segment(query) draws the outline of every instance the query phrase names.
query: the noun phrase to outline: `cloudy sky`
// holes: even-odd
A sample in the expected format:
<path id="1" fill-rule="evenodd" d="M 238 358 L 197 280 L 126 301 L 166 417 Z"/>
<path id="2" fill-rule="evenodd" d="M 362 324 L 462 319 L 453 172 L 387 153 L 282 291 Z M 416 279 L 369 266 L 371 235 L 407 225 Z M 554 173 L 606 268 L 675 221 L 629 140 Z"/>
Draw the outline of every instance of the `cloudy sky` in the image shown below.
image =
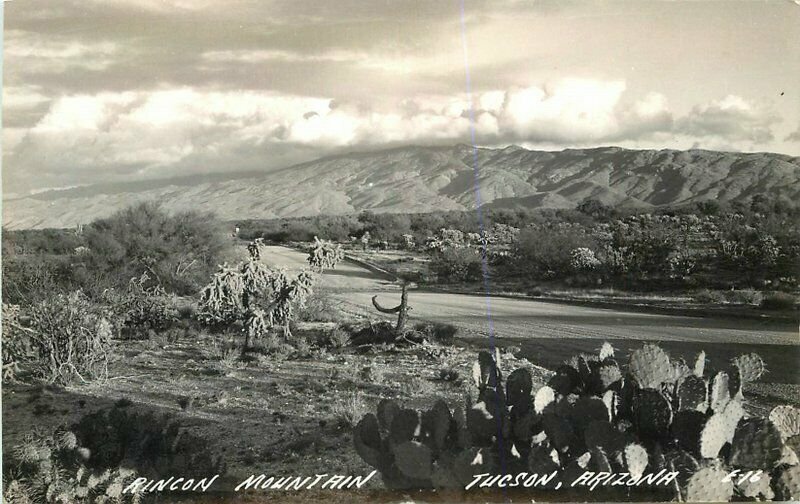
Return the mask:
<path id="1" fill-rule="evenodd" d="M 698 148 L 800 154 L 800 5 L 790 0 L 701 2 L 697 1 L 572 2 L 568 1 L 472 0 L 460 0 L 57 0 L 15 0 L 5 3 L 3 82 L 3 193 L 8 196 L 96 182 L 162 178 L 203 172 L 268 170 L 338 152 L 411 144 L 451 144 L 468 141 L 473 123 L 479 145 L 496 146 L 515 144 L 548 150 L 613 144 L 633 148 Z M 471 95 L 466 88 L 465 69 L 471 78 Z"/>

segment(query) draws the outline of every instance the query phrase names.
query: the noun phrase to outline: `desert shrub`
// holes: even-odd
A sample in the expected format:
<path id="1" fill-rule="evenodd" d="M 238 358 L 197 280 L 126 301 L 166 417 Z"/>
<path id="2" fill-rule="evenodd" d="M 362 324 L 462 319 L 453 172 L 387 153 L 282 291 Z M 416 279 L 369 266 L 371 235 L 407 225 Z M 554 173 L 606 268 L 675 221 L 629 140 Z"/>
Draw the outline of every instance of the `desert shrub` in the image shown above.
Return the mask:
<path id="1" fill-rule="evenodd" d="M 328 343 L 331 348 L 338 349 L 346 347 L 350 342 L 350 337 L 349 333 L 338 326 L 331 331 L 327 334 Z"/>
<path id="2" fill-rule="evenodd" d="M 558 278 L 566 276 L 573 272 L 572 258 L 568 252 L 580 248 L 593 248 L 593 241 L 591 237 L 577 229 L 569 228 L 559 228 L 555 229 L 536 227 L 529 227 L 520 231 L 515 256 L 518 269 L 524 274 L 539 278 Z"/>
<path id="3" fill-rule="evenodd" d="M 126 495 L 121 492 L 138 476 L 133 469 L 118 465 L 91 465 L 94 455 L 92 451 L 81 445 L 73 432 L 60 428 L 51 434 L 35 431 L 26 435 L 21 444 L 13 447 L 9 454 L 4 454 L 3 475 L 4 486 L 3 501 L 8 504 L 27 504 L 38 502 L 58 504 L 123 503 L 134 503 L 140 501 L 137 496 L 130 494 Z"/>
<path id="4" fill-rule="evenodd" d="M 28 330 L 20 325 L 19 316 L 19 306 L 2 303 L 2 381 L 15 381 L 19 368 L 19 364 L 25 360 L 28 354 L 29 340 Z"/>
<path id="5" fill-rule="evenodd" d="M 334 419 L 337 425 L 342 428 L 353 428 L 363 416 L 368 413 L 369 407 L 361 394 L 357 392 L 353 392 L 345 397 L 340 399 L 331 406 L 331 415 Z"/>
<path id="6" fill-rule="evenodd" d="M 448 345 L 453 343 L 455 336 L 458 331 L 457 327 L 451 324 L 438 322 L 423 322 L 415 325 L 415 330 L 422 334 L 427 341 L 434 342 L 441 344 Z"/>
<path id="7" fill-rule="evenodd" d="M 146 272 L 150 274 L 150 280 L 170 292 L 181 294 L 195 293 L 222 261 L 230 242 L 222 228 L 212 216 L 194 212 L 168 213 L 157 204 L 151 202 L 136 205 L 120 211 L 108 218 L 98 220 L 87 226 L 84 232 L 88 250 L 83 259 L 84 264 L 97 275 L 104 277 L 106 284 L 110 287 L 126 285 L 130 278 L 139 277 Z"/>
<path id="8" fill-rule="evenodd" d="M 366 382 L 370 383 L 383 384 L 385 379 L 386 374 L 385 369 L 370 365 L 368 365 L 361 368 L 358 373 L 358 378 Z"/>
<path id="9" fill-rule="evenodd" d="M 179 318 L 177 303 L 175 296 L 166 292 L 160 285 L 148 286 L 150 277 L 146 272 L 139 277 L 130 279 L 126 290 L 122 293 L 111 290 L 105 292 L 103 298 L 111 307 L 115 313 L 117 322 L 123 330 L 123 334 L 130 336 L 140 334 L 149 330 L 162 331 L 172 326 Z"/>
<path id="10" fill-rule="evenodd" d="M 400 390 L 402 394 L 413 397 L 426 395 L 431 393 L 435 390 L 433 384 L 427 380 L 417 376 L 412 376 L 400 383 Z"/>
<path id="11" fill-rule="evenodd" d="M 728 302 L 735 304 L 756 305 L 760 305 L 763 298 L 763 294 L 757 290 L 751 289 L 734 289 L 736 290 L 727 291 L 726 296 Z"/>
<path id="12" fill-rule="evenodd" d="M 775 292 L 770 294 L 764 295 L 760 305 L 761 308 L 767 310 L 786 310 L 793 309 L 797 301 L 795 296 L 789 293 Z"/>
<path id="13" fill-rule="evenodd" d="M 693 298 L 696 302 L 700 303 L 709 304 L 723 304 L 728 300 L 723 292 L 715 290 L 704 289 L 694 294 Z"/>
<path id="14" fill-rule="evenodd" d="M 296 320 L 308 322 L 338 322 L 343 320 L 342 309 L 341 310 L 342 302 L 333 297 L 329 291 L 324 289 L 316 289 L 310 293 L 303 305 L 297 308 Z"/>
<path id="15" fill-rule="evenodd" d="M 109 320 L 110 314 L 108 310 L 92 302 L 82 293 L 78 291 L 67 295 L 60 294 L 32 306 L 30 311 L 31 343 L 37 353 L 36 370 L 39 377 L 50 383 L 65 385 L 71 383 L 76 379 L 86 381 L 106 378 L 108 373 L 107 367 L 113 332 L 113 325 Z"/>
<path id="16" fill-rule="evenodd" d="M 452 366 L 446 366 L 439 369 L 437 375 L 440 380 L 448 382 L 453 382 L 455 383 L 460 381 L 460 373 L 458 369 Z"/>
<path id="17" fill-rule="evenodd" d="M 592 249 L 585 247 L 574 248 L 570 253 L 572 269 L 578 272 L 588 272 L 596 270 L 602 263 L 597 258 L 593 250 Z"/>
<path id="18" fill-rule="evenodd" d="M 446 248 L 441 251 L 436 253 L 430 264 L 430 268 L 438 277 L 441 281 L 450 282 L 477 281 L 482 278 L 482 260 L 481 255 L 478 249 L 462 247 L 463 248 Z"/>
<path id="19" fill-rule="evenodd" d="M 168 475 L 179 475 L 185 478 L 204 478 L 225 472 L 224 460 L 207 448 L 207 442 L 183 428 L 180 423 L 169 415 L 159 415 L 149 412 L 138 412 L 122 406 L 99 410 L 82 418 L 72 429 L 81 444 L 90 450 L 92 456 L 89 463 L 92 468 L 116 467 L 123 463 L 134 469 L 143 477 L 158 478 Z"/>

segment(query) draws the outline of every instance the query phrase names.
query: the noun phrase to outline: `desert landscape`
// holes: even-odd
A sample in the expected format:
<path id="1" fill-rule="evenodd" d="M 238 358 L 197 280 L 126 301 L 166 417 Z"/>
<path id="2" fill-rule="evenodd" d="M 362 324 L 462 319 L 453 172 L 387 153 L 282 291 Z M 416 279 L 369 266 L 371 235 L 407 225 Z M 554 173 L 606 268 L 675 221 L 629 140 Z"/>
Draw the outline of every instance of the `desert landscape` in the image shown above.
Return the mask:
<path id="1" fill-rule="evenodd" d="M 2 190 L 2 502 L 10 504 L 545 502 L 697 502 L 800 501 L 800 107 L 796 91 L 800 65 L 800 8 L 792 2 L 361 1 L 251 0 L 30 0 L 3 3 Z"/>

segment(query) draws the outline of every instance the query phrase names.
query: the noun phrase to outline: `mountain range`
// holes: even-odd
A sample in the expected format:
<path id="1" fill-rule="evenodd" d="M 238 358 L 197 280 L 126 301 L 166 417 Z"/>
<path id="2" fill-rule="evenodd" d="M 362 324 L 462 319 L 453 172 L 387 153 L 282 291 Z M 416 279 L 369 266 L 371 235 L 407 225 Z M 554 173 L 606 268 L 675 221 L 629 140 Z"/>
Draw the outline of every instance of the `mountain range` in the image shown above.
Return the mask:
<path id="1" fill-rule="evenodd" d="M 596 198 L 610 205 L 652 207 L 683 204 L 710 199 L 725 201 L 747 200 L 758 192 L 800 201 L 800 158 L 772 153 L 742 153 L 699 150 L 631 150 L 615 147 L 545 151 L 530 150 L 516 146 L 497 149 L 460 145 L 444 147 L 409 146 L 378 151 L 335 155 L 274 171 L 215 175 L 103 184 L 47 192 L 3 201 L 3 226 L 12 229 L 29 228 L 70 227 L 106 216 L 137 201 L 158 200 L 168 209 L 212 211 L 225 220 L 355 213 L 367 209 L 377 212 L 422 212 L 474 209 L 479 196 L 481 204 L 496 207 L 572 207 L 587 198 Z"/>

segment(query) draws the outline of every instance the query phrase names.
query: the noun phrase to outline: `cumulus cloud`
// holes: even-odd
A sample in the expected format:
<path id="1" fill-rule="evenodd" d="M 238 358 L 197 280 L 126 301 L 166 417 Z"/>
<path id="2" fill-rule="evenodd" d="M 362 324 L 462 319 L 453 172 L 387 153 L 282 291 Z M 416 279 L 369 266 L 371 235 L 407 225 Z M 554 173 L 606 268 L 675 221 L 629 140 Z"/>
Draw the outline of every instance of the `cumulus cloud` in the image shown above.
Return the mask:
<path id="1" fill-rule="evenodd" d="M 387 105 L 333 99 L 327 96 L 302 96 L 255 90 L 225 91 L 189 87 L 62 96 L 49 103 L 43 116 L 30 128 L 13 128 L 5 133 L 7 166 L 26 166 L 26 172 L 10 171 L 11 184 L 59 185 L 58 180 L 83 183 L 99 180 L 140 179 L 212 171 L 275 168 L 348 149 L 369 148 L 415 143 L 450 143 L 470 141 L 473 126 L 478 143 L 486 145 L 520 144 L 534 146 L 589 146 L 601 144 L 669 144 L 678 140 L 689 145 L 699 141 L 705 146 L 726 144 L 739 138 L 757 142 L 772 138 L 773 115 L 741 98 L 731 97 L 694 107 L 686 116 L 674 118 L 666 96 L 656 92 L 630 97 L 623 80 L 565 79 L 542 85 L 491 90 L 470 95 L 419 95 Z M 33 89 L 10 89 L 18 106 L 42 100 Z"/>
<path id="2" fill-rule="evenodd" d="M 698 136 L 716 136 L 725 138 L 730 141 L 742 140 L 758 143 L 764 143 L 773 140 L 774 136 L 772 129 L 773 125 L 781 121 L 781 117 L 767 106 L 750 102 L 741 97 L 734 95 L 729 96 L 706 104 L 693 107 L 690 113 L 678 122 L 677 127 L 683 133 Z"/>

